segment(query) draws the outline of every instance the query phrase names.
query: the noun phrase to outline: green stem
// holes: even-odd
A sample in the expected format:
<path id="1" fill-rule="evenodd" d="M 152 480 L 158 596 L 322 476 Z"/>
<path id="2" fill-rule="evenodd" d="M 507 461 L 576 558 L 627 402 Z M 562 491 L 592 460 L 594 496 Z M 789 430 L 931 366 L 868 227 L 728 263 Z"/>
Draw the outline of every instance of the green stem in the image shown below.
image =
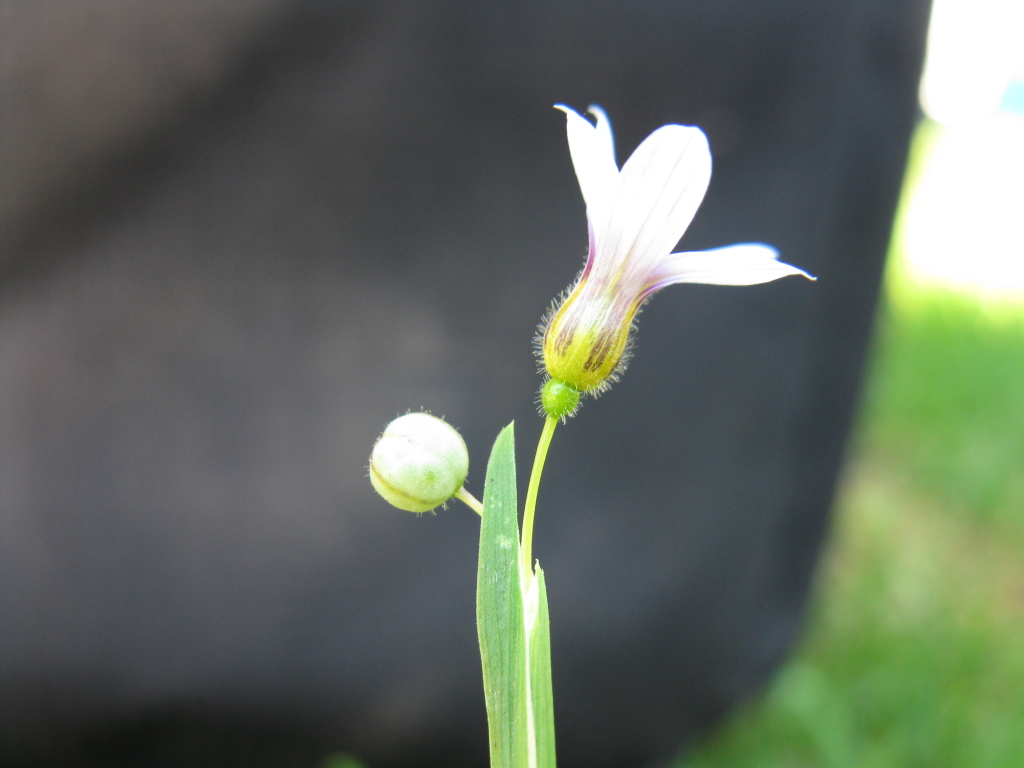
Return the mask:
<path id="1" fill-rule="evenodd" d="M 462 486 L 456 493 L 454 497 L 460 500 L 464 503 L 480 516 L 482 517 L 483 513 L 483 504 Z"/>
<path id="2" fill-rule="evenodd" d="M 549 447 L 556 427 L 558 423 L 558 418 L 553 416 L 547 416 L 538 444 L 529 482 L 525 503 L 522 530 L 521 548 L 522 562 L 525 573 L 532 573 L 532 543 L 536 503 L 540 481 Z"/>

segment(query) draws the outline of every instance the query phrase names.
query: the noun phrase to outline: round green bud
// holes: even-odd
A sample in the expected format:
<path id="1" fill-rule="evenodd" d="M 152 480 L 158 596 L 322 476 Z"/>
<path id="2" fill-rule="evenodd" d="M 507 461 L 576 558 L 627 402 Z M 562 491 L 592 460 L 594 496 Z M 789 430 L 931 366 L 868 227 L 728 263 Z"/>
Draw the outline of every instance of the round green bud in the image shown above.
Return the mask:
<path id="1" fill-rule="evenodd" d="M 550 416 L 563 419 L 573 415 L 579 403 L 580 397 L 580 391 L 568 383 L 551 378 L 543 386 L 541 392 L 541 405 L 544 412 Z"/>
<path id="2" fill-rule="evenodd" d="M 392 505 L 404 510 L 417 513 L 431 510 L 452 498 L 461 488 L 468 473 L 469 460 L 467 447 L 463 439 L 454 428 L 441 419 L 425 413 L 410 413 L 396 419 L 387 426 L 375 445 L 370 460 L 370 479 L 377 492 Z"/>

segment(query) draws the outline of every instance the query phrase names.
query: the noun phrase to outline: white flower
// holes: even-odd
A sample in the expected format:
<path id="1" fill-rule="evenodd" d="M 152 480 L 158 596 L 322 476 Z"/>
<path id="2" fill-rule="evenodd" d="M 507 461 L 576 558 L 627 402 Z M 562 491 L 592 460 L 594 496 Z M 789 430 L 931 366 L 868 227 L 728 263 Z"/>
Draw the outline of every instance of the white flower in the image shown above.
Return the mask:
<path id="1" fill-rule="evenodd" d="M 596 119 L 595 125 L 568 107 L 555 105 L 567 115 L 567 132 L 571 156 L 587 209 L 590 237 L 589 256 L 580 277 L 548 320 L 540 347 L 549 376 L 582 391 L 598 391 L 608 385 L 621 367 L 633 319 L 646 298 L 667 285 L 684 282 L 750 286 L 794 274 L 816 279 L 802 270 L 779 261 L 777 250 L 764 244 L 748 243 L 699 252 L 671 252 L 689 225 L 706 193 L 711 173 L 711 154 L 706 137 L 699 128 L 677 125 L 662 126 L 645 139 L 620 169 L 616 165 L 611 125 L 602 109 L 593 106 L 588 110 Z"/>

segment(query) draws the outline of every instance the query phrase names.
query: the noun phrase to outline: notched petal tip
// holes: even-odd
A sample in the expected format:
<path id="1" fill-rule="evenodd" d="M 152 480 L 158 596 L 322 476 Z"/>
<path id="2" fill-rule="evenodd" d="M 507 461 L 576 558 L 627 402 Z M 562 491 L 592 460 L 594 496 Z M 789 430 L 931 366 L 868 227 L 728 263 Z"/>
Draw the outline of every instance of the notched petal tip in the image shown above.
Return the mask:
<path id="1" fill-rule="evenodd" d="M 614 139 L 610 121 L 605 112 L 600 106 L 592 104 L 588 106 L 588 113 L 594 117 L 596 122 L 595 132 L 607 146 L 607 150 L 614 160 Z"/>
<path id="2" fill-rule="evenodd" d="M 571 158 L 593 228 L 599 233 L 603 229 L 618 181 L 619 173 L 615 158 L 610 125 L 602 111 L 597 117 L 597 126 L 565 104 L 555 104 L 555 108 L 566 113 L 566 128 Z"/>

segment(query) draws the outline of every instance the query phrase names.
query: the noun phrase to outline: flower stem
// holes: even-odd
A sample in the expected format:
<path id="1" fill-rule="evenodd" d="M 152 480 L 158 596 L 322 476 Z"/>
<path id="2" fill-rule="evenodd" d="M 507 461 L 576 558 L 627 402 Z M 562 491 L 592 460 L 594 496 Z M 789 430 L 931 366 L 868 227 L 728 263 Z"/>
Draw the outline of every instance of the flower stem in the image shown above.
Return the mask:
<path id="1" fill-rule="evenodd" d="M 521 546 L 522 562 L 525 573 L 532 573 L 532 544 L 535 510 L 539 486 L 549 446 L 559 419 L 554 416 L 547 416 L 538 444 L 529 482 L 525 503 L 522 530 Z"/>
<path id="2" fill-rule="evenodd" d="M 462 501 L 481 517 L 483 514 L 483 504 L 462 486 L 456 493 L 454 497 Z"/>

